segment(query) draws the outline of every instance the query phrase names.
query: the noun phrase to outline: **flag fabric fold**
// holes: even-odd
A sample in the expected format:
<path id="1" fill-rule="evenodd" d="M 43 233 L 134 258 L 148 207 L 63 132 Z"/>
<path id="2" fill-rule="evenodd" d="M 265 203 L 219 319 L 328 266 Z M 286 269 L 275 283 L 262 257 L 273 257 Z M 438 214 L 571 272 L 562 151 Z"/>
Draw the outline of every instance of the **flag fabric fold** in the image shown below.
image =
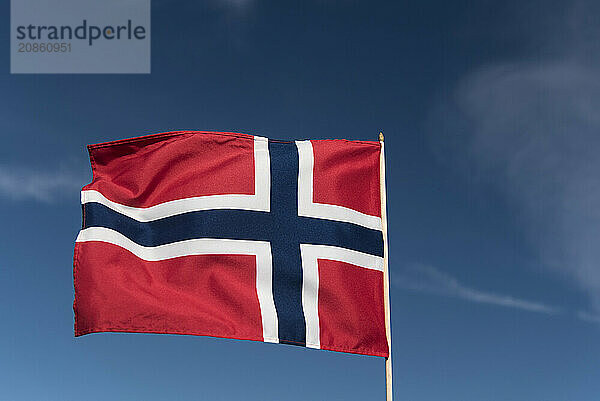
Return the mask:
<path id="1" fill-rule="evenodd" d="M 76 241 L 74 258 L 75 316 L 75 336 L 98 332 L 129 332 L 201 335 L 299 345 L 312 348 L 388 357 L 384 310 L 384 279 L 380 181 L 381 146 L 378 142 L 337 140 L 278 141 L 245 134 L 189 131 L 178 131 L 88 146 L 94 179 L 81 190 L 83 226 Z"/>

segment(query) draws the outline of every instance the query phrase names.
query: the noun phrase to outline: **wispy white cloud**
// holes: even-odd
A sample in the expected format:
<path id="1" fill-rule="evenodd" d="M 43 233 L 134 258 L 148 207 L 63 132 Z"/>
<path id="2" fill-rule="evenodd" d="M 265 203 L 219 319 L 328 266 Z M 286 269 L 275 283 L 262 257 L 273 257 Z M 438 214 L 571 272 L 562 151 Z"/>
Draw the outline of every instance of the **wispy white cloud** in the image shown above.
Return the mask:
<path id="1" fill-rule="evenodd" d="M 561 308 L 556 307 L 533 301 L 512 297 L 514 296 L 483 291 L 470 287 L 460 282 L 455 278 L 429 265 L 415 264 L 408 267 L 393 277 L 393 285 L 399 288 L 430 293 L 438 295 L 459 298 L 468 301 L 518 309 L 533 312 L 548 314 L 555 314 L 561 312 Z"/>
<path id="2" fill-rule="evenodd" d="M 211 8 L 220 10 L 230 14 L 230 18 L 235 16 L 240 17 L 245 16 L 245 15 L 255 7 L 256 0 L 208 0 L 205 5 Z M 165 8 L 167 7 L 171 8 L 178 5 L 177 3 L 184 3 L 184 0 L 153 0 L 152 5 L 153 9 Z"/>
<path id="3" fill-rule="evenodd" d="M 584 321 L 592 323 L 600 323 L 600 314 L 594 314 L 587 312 L 583 311 L 579 311 L 577 314 L 578 318 Z"/>
<path id="4" fill-rule="evenodd" d="M 523 225 L 544 266 L 568 279 L 589 295 L 591 309 L 595 315 L 600 315 L 600 176 L 600 60 L 592 50 L 598 47 L 595 38 L 600 35 L 600 28 L 587 17 L 597 6 L 590 2 L 580 2 L 554 28 L 561 31 L 562 40 L 545 44 L 549 58 L 541 58 L 535 61 L 505 61 L 486 65 L 464 77 L 449 100 L 438 111 L 438 121 L 446 127 L 445 133 L 463 138 L 455 143 L 467 153 L 457 152 L 467 161 L 469 172 L 478 171 L 484 179 L 497 185 L 523 217 Z"/>
<path id="5" fill-rule="evenodd" d="M 246 7 L 250 6 L 253 2 L 253 0 L 217 0 L 218 2 L 222 4 L 227 5 L 234 7 Z"/>
<path id="6" fill-rule="evenodd" d="M 15 166 L 0 165 L 0 197 L 16 200 L 27 199 L 44 202 L 50 202 L 57 199 L 66 192 L 77 192 L 85 183 L 85 178 L 83 174 L 79 174 L 64 168 L 59 168 L 53 171 L 45 170 L 36 170 Z"/>
<path id="7" fill-rule="evenodd" d="M 212 4 L 213 6 L 225 11 L 233 16 L 237 17 L 246 16 L 248 12 L 254 8 L 254 0 L 212 0 Z"/>

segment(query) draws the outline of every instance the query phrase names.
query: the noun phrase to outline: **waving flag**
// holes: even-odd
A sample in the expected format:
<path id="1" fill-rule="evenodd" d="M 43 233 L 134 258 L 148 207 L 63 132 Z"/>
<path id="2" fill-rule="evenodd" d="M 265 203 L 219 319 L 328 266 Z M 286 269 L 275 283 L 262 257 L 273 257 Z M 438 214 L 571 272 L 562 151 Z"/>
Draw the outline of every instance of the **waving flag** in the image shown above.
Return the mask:
<path id="1" fill-rule="evenodd" d="M 285 142 L 241 134 L 180 131 L 88 146 L 94 180 L 82 189 L 83 227 L 76 241 L 74 261 L 75 310 L 75 336 L 96 332 L 135 332 L 203 335 L 291 344 L 315 348 L 388 357 L 388 347 L 384 310 L 384 262 L 380 185 L 380 142 L 331 140 Z"/>

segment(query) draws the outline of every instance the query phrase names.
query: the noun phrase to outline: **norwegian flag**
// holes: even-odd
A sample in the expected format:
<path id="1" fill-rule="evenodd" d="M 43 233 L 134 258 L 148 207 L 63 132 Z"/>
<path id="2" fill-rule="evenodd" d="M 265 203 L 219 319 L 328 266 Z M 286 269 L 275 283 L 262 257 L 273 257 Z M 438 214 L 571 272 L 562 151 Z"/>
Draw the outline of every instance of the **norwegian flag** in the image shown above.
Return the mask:
<path id="1" fill-rule="evenodd" d="M 280 141 L 242 134 L 209 132 L 177 131 L 88 146 L 94 180 L 82 189 L 83 226 L 76 241 L 74 258 L 75 316 L 75 336 L 96 332 L 134 332 L 202 335 L 299 345 L 314 348 L 388 357 L 384 308 L 384 270 L 380 180 L 380 142 L 336 140 Z"/>

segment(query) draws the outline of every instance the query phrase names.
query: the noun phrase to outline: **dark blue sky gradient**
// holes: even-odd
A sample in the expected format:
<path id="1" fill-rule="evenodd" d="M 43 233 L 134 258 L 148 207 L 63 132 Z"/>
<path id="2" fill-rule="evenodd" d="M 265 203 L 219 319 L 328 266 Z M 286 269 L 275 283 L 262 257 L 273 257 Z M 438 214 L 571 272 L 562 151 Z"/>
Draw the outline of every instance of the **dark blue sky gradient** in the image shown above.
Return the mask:
<path id="1" fill-rule="evenodd" d="M 0 400 L 384 400 L 384 359 L 278 345 L 190 336 L 118 334 L 97 334 L 73 338 L 72 258 L 74 241 L 82 221 L 78 189 L 91 179 L 85 145 L 169 130 L 188 129 L 242 132 L 278 139 L 335 138 L 374 140 L 383 129 L 386 140 L 395 400 L 518 401 L 598 400 L 600 389 L 600 333 L 590 295 L 593 291 L 562 269 L 551 267 L 541 255 L 535 221 L 503 185 L 512 178 L 484 168 L 472 144 L 470 119 L 487 120 L 467 112 L 467 123 L 459 118 L 454 100 L 471 75 L 493 64 L 530 65 L 565 58 L 565 38 L 585 44 L 596 36 L 573 36 L 569 14 L 575 3 L 552 1 L 296 1 L 213 0 L 200 2 L 152 1 L 152 73 L 148 75 L 9 75 L 9 3 L 0 5 L 5 27 L 0 33 L 0 220 L 3 228 L 0 232 Z M 576 56 L 588 67 L 597 65 L 584 50 Z M 54 180 L 47 187 L 39 182 Z"/>

